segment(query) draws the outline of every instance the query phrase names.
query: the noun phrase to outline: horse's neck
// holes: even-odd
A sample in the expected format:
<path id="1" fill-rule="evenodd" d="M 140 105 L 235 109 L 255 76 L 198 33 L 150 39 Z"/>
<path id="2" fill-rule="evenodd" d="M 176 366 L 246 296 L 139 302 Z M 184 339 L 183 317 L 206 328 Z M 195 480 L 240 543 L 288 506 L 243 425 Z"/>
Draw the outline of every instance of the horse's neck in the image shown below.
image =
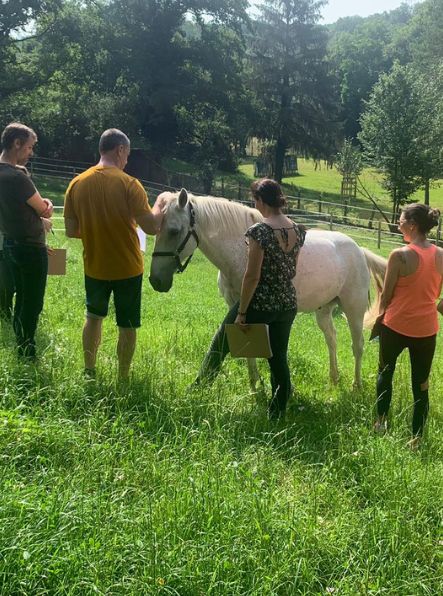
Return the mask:
<path id="1" fill-rule="evenodd" d="M 245 216 L 245 225 L 238 229 L 238 236 L 236 232 L 234 235 L 226 233 L 226 222 L 220 221 L 220 217 L 202 217 L 201 211 L 206 207 L 196 204 L 196 230 L 200 240 L 200 249 L 209 260 L 223 273 L 229 278 L 238 276 L 243 274 L 246 261 L 246 247 L 244 237 L 244 233 L 249 225 L 253 224 L 253 217 L 248 223 Z M 236 222 L 232 224 L 238 226 L 239 218 L 234 218 Z"/>
<path id="2" fill-rule="evenodd" d="M 199 247 L 208 260 L 228 277 L 234 269 L 235 272 L 237 264 L 244 264 L 246 256 L 246 249 L 243 238 L 229 238 L 223 237 L 221 233 L 208 234 L 206 230 L 197 232 L 200 239 Z"/>

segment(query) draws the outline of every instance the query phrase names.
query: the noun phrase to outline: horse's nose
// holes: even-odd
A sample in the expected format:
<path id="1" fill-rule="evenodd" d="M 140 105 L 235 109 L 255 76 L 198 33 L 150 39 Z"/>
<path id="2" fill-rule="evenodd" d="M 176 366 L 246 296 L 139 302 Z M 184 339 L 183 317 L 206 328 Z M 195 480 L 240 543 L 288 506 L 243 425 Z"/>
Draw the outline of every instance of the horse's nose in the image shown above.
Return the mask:
<path id="1" fill-rule="evenodd" d="M 163 280 L 159 277 L 154 275 L 150 275 L 149 277 L 149 281 L 154 290 L 158 292 L 168 292 L 172 285 L 172 280 L 171 282 L 167 282 Z"/>

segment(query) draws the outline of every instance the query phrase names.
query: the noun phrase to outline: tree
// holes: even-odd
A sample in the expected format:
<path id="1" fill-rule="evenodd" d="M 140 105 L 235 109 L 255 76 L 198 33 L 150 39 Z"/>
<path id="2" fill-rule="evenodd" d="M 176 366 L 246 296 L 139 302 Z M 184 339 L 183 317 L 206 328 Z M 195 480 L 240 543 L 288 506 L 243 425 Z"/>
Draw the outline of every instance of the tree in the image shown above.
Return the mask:
<path id="1" fill-rule="evenodd" d="M 334 164 L 339 173 L 344 177 L 358 177 L 363 168 L 362 154 L 359 148 L 353 145 L 352 140 L 348 138 L 345 138 L 341 150 L 337 154 Z"/>
<path id="2" fill-rule="evenodd" d="M 425 179 L 434 177 L 441 170 L 436 159 L 429 160 L 428 149 L 441 133 L 442 114 L 440 101 L 430 114 L 432 95 L 424 92 L 421 81 L 416 72 L 409 66 L 405 66 L 395 63 L 390 73 L 382 75 L 374 87 L 361 118 L 361 131 L 359 138 L 363 145 L 367 160 L 384 175 L 383 184 L 390 194 L 393 203 L 392 220 L 394 222 L 400 206 L 405 203 L 414 192 L 423 185 Z"/>
<path id="3" fill-rule="evenodd" d="M 35 37 L 35 31 L 26 33 L 26 28 L 42 16 L 45 15 L 47 26 L 45 30 L 40 32 L 41 35 L 52 26 L 61 4 L 62 0 L 1 0 L 0 5 L 0 78 L 1 82 L 0 95 L 0 101 L 18 89 L 28 86 L 29 78 L 20 66 L 21 47 L 31 37 Z"/>
<path id="4" fill-rule="evenodd" d="M 256 135 L 264 139 L 273 140 L 275 144 L 275 169 L 274 176 L 278 181 L 282 180 L 284 159 L 287 150 L 291 147 L 304 154 L 327 157 L 333 153 L 333 140 L 338 118 L 334 84 L 330 75 L 326 55 L 327 35 L 325 29 L 317 25 L 324 0 L 265 0 L 251 43 L 251 55 L 253 74 L 252 84 L 260 105 L 260 117 L 254 131 Z"/>
<path id="5" fill-rule="evenodd" d="M 129 82 L 137 85 L 139 89 L 139 99 L 137 109 L 140 133 L 147 139 L 158 160 L 175 149 L 180 135 L 177 114 L 182 114 L 181 107 L 191 104 L 195 108 L 195 100 L 208 103 L 208 94 L 217 99 L 224 82 L 229 79 L 229 49 L 225 43 L 221 43 L 218 56 L 214 51 L 216 38 L 220 28 L 238 34 L 247 18 L 246 12 L 247 0 L 111 0 L 108 13 L 121 35 L 115 49 Z M 185 20 L 190 18 L 198 25 L 192 36 L 186 35 Z M 219 58 L 209 65 L 207 56 Z"/>
<path id="6" fill-rule="evenodd" d="M 247 112 L 251 103 L 242 73 L 244 49 L 241 31 L 247 1 L 218 0 L 64 0 L 62 9 L 58 15 L 56 28 L 47 28 L 47 17 L 40 15 L 35 24 L 36 33 L 45 32 L 44 41 L 38 37 L 24 45 L 20 67 L 29 79 L 31 90 L 18 88 L 6 101 L 0 103 L 0 115 L 5 119 L 23 119 L 39 131 L 39 149 L 48 155 L 65 158 L 89 160 L 94 158 L 97 137 L 102 129 L 111 126 L 120 127 L 130 135 L 133 142 L 148 150 L 153 158 L 159 162 L 164 155 L 181 152 L 207 171 L 207 159 L 216 169 L 221 163 L 234 165 L 233 152 L 246 136 Z"/>
<path id="7" fill-rule="evenodd" d="M 422 72 L 427 72 L 432 73 L 435 66 L 443 60 L 443 38 L 442 34 L 443 24 L 443 0 L 427 0 L 417 5 L 413 18 L 404 32 L 403 37 L 410 49 L 411 62 L 412 60 Z"/>
<path id="8" fill-rule="evenodd" d="M 428 206 L 430 202 L 430 189 L 432 181 L 443 176 L 443 155 L 442 151 L 443 143 L 443 61 L 438 66 L 434 66 L 432 77 L 428 73 L 418 72 L 415 68 L 415 84 L 420 95 L 420 108 L 419 116 L 421 124 L 415 143 L 418 156 L 418 176 L 421 182 L 420 186 L 424 188 L 424 201 Z"/>
<path id="9" fill-rule="evenodd" d="M 360 129 L 359 119 L 363 109 L 363 101 L 368 99 L 373 86 L 383 72 L 389 72 L 396 57 L 403 63 L 407 62 L 409 57 L 408 48 L 402 47 L 402 41 L 405 30 L 412 17 L 412 9 L 403 4 L 401 7 L 388 13 L 377 14 L 364 19 L 357 17 L 352 17 L 341 19 L 335 24 L 330 26 L 331 36 L 329 47 L 329 56 L 337 77 L 340 82 L 339 86 L 344 122 L 344 135 L 355 140 Z"/>

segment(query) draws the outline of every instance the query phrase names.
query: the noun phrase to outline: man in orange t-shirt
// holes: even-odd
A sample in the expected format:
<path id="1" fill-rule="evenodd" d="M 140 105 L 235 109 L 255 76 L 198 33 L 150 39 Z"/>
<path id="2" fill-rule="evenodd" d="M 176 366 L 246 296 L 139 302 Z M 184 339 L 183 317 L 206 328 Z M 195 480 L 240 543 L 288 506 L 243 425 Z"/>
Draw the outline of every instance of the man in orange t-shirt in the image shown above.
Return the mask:
<path id="1" fill-rule="evenodd" d="M 100 159 L 99 163 L 73 179 L 66 192 L 64 212 L 66 235 L 72 238 L 81 238 L 83 245 L 86 299 L 86 320 L 83 331 L 83 347 L 86 376 L 94 377 L 97 353 L 101 341 L 102 321 L 107 314 L 111 292 L 113 296 L 119 335 L 117 349 L 120 378 L 127 379 L 136 343 L 136 330 L 140 325 L 141 293 L 144 262 L 136 229 L 138 225 L 145 233 L 155 235 L 160 229 L 162 215 L 160 205 L 150 208 L 145 190 L 138 180 L 128 175 L 124 171 L 130 151 L 130 141 L 124 133 L 116 129 L 108 129 L 102 135 L 99 143 Z"/>

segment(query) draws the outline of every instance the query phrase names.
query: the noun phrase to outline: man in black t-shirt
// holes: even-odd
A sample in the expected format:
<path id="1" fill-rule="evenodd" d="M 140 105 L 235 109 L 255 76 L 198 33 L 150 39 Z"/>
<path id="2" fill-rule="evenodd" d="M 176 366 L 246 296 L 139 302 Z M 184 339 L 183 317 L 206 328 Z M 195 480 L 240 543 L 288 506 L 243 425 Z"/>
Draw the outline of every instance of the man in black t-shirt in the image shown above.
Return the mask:
<path id="1" fill-rule="evenodd" d="M 0 232 L 3 237 L 3 255 L 7 270 L 12 273 L 16 294 L 13 318 L 13 325 L 17 341 L 19 355 L 31 359 L 36 358 L 34 337 L 39 315 L 42 310 L 47 277 L 48 259 L 45 241 L 45 231 L 51 224 L 46 220 L 52 216 L 52 203 L 47 199 L 42 198 L 29 177 L 24 167 L 33 153 L 33 147 L 37 139 L 35 132 L 24 124 L 12 123 L 6 127 L 1 136 L 3 150 L 0 156 Z"/>

